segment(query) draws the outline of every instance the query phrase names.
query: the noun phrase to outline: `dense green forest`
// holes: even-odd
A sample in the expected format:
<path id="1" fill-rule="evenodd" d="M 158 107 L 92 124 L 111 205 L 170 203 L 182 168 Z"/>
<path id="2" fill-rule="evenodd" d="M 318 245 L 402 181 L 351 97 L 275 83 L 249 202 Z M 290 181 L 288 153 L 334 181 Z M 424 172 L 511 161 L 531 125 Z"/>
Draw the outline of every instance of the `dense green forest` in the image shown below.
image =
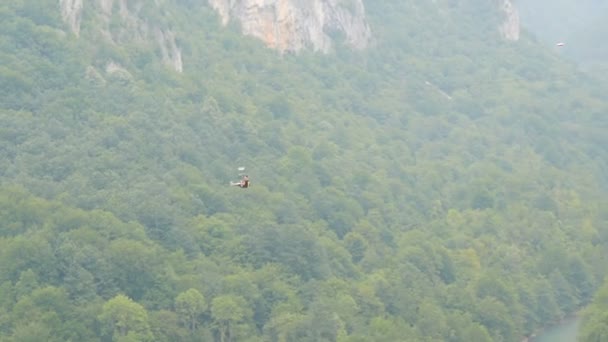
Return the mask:
<path id="1" fill-rule="evenodd" d="M 63 22 L 55 1 L 20 0 L 0 2 L 0 341 L 298 341 L 383 342 L 406 341 L 516 341 L 588 304 L 605 277 L 608 252 L 608 107 L 606 79 L 583 73 L 525 32 L 519 42 L 503 41 L 497 28 L 501 17 L 493 1 L 366 1 L 366 9 L 375 40 L 366 51 L 353 51 L 340 44 L 327 56 L 310 52 L 281 55 L 242 35 L 237 24 L 222 27 L 215 12 L 200 1 L 150 1 L 139 16 L 174 31 L 183 50 L 184 66 L 182 74 L 164 66 L 158 47 L 144 39 L 107 40 L 92 9 L 84 12 L 80 36 L 73 35 Z M 246 166 L 253 184 L 246 190 L 227 185 L 238 178 L 239 166 Z M 109 34 L 123 38 L 127 28 L 116 15 Z"/>
<path id="2" fill-rule="evenodd" d="M 584 342 L 599 342 L 608 340 L 608 281 L 606 281 L 596 294 L 592 303 L 583 311 L 583 325 L 579 334 L 579 341 Z"/>

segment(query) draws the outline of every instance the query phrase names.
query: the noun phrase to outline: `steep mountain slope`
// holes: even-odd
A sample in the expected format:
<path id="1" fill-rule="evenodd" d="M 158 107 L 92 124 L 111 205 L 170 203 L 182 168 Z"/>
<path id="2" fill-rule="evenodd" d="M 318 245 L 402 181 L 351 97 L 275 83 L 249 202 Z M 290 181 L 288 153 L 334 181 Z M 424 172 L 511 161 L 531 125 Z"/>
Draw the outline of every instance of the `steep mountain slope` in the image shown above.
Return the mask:
<path id="1" fill-rule="evenodd" d="M 347 36 L 333 35 L 332 51 L 321 55 L 302 48 L 298 54 L 279 54 L 257 39 L 244 36 L 236 21 L 223 28 L 220 15 L 203 1 L 60 1 L 24 0 L 0 4 L 0 340 L 77 341 L 421 341 L 515 341 L 587 303 L 606 272 L 608 161 L 605 86 L 525 37 L 506 36 L 504 2 L 468 1 L 405 2 L 401 1 L 365 2 L 366 19 L 374 38 L 365 50 L 352 49 Z M 247 191 L 227 186 L 244 164 L 253 180 Z"/>
<path id="2" fill-rule="evenodd" d="M 241 23 L 243 33 L 256 37 L 264 41 L 266 45 L 282 52 L 296 52 L 309 46 L 318 51 L 328 52 L 332 46 L 332 39 L 331 34 L 339 33 L 344 35 L 349 45 L 359 49 L 364 48 L 369 44 L 371 33 L 365 18 L 365 9 L 361 0 L 350 0 L 346 1 L 336 0 L 299 1 L 287 0 L 264 1 L 254 0 L 242 1 L 210 0 L 211 5 L 220 13 L 224 26 L 233 17 Z"/>

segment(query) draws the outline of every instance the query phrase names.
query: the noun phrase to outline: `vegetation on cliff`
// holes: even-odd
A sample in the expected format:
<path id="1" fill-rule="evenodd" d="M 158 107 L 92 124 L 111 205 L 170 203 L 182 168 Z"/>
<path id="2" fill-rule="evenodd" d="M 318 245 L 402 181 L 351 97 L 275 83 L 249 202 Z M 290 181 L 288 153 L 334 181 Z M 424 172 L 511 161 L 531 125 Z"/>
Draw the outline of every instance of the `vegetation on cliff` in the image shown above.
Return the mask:
<path id="1" fill-rule="evenodd" d="M 138 13 L 150 22 L 170 26 L 183 53 L 183 73 L 167 68 L 156 43 L 140 39 L 112 42 L 97 30 L 95 17 L 86 11 L 79 37 L 69 33 L 53 1 L 18 0 L 0 4 L 0 341 L 515 341 L 587 303 L 606 274 L 608 181 L 606 84 L 566 63 L 525 35 L 519 42 L 502 41 L 498 30 L 499 12 L 486 1 L 406 3 L 395 0 L 366 4 L 375 46 L 363 52 L 340 47 L 331 55 L 305 54 L 280 56 L 255 40 L 241 36 L 237 27 L 222 28 L 214 11 L 194 1 L 163 2 Z M 247 191 L 228 186 L 240 166 L 246 166 L 253 183 Z M 109 27 L 118 37 L 126 28 L 117 16 Z"/>

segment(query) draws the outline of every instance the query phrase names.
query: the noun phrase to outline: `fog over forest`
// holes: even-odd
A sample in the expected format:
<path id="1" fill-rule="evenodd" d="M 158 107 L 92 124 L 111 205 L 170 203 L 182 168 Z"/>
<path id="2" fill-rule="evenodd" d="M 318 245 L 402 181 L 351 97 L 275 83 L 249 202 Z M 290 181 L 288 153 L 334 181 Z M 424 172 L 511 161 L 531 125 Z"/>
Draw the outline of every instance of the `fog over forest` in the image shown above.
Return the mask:
<path id="1" fill-rule="evenodd" d="M 547 45 L 554 45 L 561 42 L 565 44 L 562 50 L 563 55 L 587 68 L 601 66 L 605 68 L 608 63 L 608 47 L 605 42 L 608 35 L 608 2 L 601 0 L 559 0 L 555 1 L 539 0 L 521 0 L 517 2 L 521 17 L 522 25 Z"/>
<path id="2" fill-rule="evenodd" d="M 264 0 L 212 0 L 118 1 L 0 0 L 0 341 L 185 342 L 519 342 L 582 310 L 581 342 L 606 341 L 608 281 L 608 80 L 605 63 L 606 12 L 604 2 L 448 0 L 405 1 L 401 0 Z M 248 187 L 238 185 L 246 174 Z"/>

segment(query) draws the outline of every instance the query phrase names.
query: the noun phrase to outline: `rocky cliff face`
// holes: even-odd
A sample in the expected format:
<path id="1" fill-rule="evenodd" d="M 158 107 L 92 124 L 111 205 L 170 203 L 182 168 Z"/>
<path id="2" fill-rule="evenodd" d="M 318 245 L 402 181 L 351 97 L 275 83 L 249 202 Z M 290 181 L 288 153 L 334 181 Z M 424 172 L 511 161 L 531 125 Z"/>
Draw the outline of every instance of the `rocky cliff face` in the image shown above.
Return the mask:
<path id="1" fill-rule="evenodd" d="M 371 37 L 371 30 L 365 19 L 365 12 L 362 0 L 209 0 L 210 5 L 218 11 L 222 19 L 223 24 L 227 24 L 230 20 L 238 20 L 241 24 L 244 33 L 261 39 L 268 46 L 282 52 L 295 52 L 308 47 L 318 51 L 327 52 L 331 49 L 333 42 L 331 33 L 337 33 L 343 35 L 347 43 L 355 48 L 361 49 L 367 46 Z"/>
<path id="2" fill-rule="evenodd" d="M 370 27 L 367 22 L 363 0 L 207 0 L 210 6 L 218 12 L 224 25 L 231 21 L 239 21 L 244 34 L 259 38 L 268 46 L 281 52 L 297 52 L 305 48 L 328 53 L 335 43 L 335 37 L 339 36 L 349 45 L 357 49 L 363 49 L 369 45 L 372 35 Z M 94 21 L 95 31 L 107 40 L 116 44 L 144 43 L 154 44 L 166 65 L 179 72 L 183 70 L 182 54 L 175 35 L 171 30 L 161 26 L 157 23 L 153 24 L 142 13 L 151 7 L 159 6 L 159 0 L 58 0 L 62 17 L 67 26 L 75 35 L 79 36 L 84 26 Z M 520 23 L 519 14 L 512 0 L 496 0 L 505 17 L 499 29 L 506 40 L 518 41 L 520 32 Z M 203 4 L 205 0 L 196 0 Z M 83 21 L 83 12 L 87 19 Z"/>
<path id="3" fill-rule="evenodd" d="M 70 29 L 75 35 L 79 36 L 81 31 L 83 12 L 90 11 L 92 17 L 100 21 L 99 33 L 108 40 L 117 44 L 136 42 L 150 42 L 157 44 L 165 64 L 179 72 L 183 70 L 181 50 L 177 44 L 175 36 L 172 31 L 161 27 L 149 24 L 140 14 L 144 5 L 151 5 L 151 0 L 139 0 L 135 1 L 121 0 L 91 0 L 86 2 L 86 7 L 82 0 L 59 0 L 62 17 Z M 118 29 L 111 27 L 114 20 L 120 20 L 121 24 Z"/>
<path id="4" fill-rule="evenodd" d="M 519 40 L 520 30 L 520 22 L 519 13 L 517 9 L 511 0 L 501 0 L 500 6 L 505 16 L 504 21 L 500 28 L 500 30 L 504 38 L 508 40 L 515 41 Z"/>

